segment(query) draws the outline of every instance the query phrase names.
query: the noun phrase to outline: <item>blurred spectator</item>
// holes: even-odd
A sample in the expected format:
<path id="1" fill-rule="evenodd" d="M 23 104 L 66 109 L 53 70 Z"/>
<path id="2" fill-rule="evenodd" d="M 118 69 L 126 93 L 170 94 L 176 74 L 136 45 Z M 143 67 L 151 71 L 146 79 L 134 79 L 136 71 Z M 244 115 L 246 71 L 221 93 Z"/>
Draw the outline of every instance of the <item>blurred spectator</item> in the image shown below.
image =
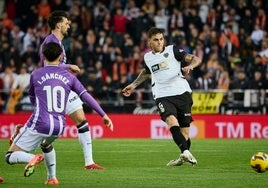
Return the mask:
<path id="1" fill-rule="evenodd" d="M 210 7 L 207 17 L 207 22 L 210 26 L 211 28 L 215 29 L 220 27 L 220 25 L 219 14 L 217 14 L 216 9 L 212 7 Z"/>
<path id="2" fill-rule="evenodd" d="M 260 49 L 261 40 L 264 38 L 265 32 L 266 31 L 262 30 L 258 24 L 255 24 L 254 27 L 254 29 L 250 35 L 251 38 L 253 42 L 255 49 L 258 50 Z"/>
<path id="3" fill-rule="evenodd" d="M 80 72 L 76 75 L 78 79 L 83 85 L 84 86 L 88 85 L 87 84 L 88 78 L 88 73 L 83 65 L 80 64 L 79 69 L 80 67 Z M 82 58 L 80 57 L 82 56 L 78 56 L 79 58 L 78 59 Z"/>
<path id="4" fill-rule="evenodd" d="M 156 15 L 154 17 L 155 27 L 164 29 L 165 31 L 165 35 L 167 36 L 169 32 L 168 27 L 169 20 L 169 16 L 166 16 L 161 9 L 158 9 Z"/>
<path id="5" fill-rule="evenodd" d="M 41 17 L 45 18 L 46 19 L 48 18 L 51 12 L 51 8 L 48 0 L 40 0 L 40 2 L 41 3 L 37 4 L 37 8 L 38 16 Z"/>
<path id="6" fill-rule="evenodd" d="M 124 58 L 127 58 L 133 55 L 133 48 L 134 44 L 133 40 L 127 32 L 125 35 L 124 33 L 124 40 L 123 49 L 125 50 L 122 50 L 122 54 Z"/>
<path id="7" fill-rule="evenodd" d="M 133 38 L 133 40 L 136 45 L 142 44 L 140 43 L 143 42 L 144 32 L 145 32 L 151 27 L 155 25 L 154 22 L 153 18 L 150 17 L 145 11 L 141 10 L 140 10 L 138 18 L 131 20 L 129 24 L 130 25 L 129 27 L 133 29 L 128 31 Z"/>
<path id="8" fill-rule="evenodd" d="M 121 75 L 126 75 L 128 72 L 128 67 L 126 62 L 123 58 L 121 54 L 117 54 L 116 57 L 115 61 L 113 63 L 112 69 L 113 67 L 112 73 L 112 77 L 113 81 L 117 81 L 121 80 Z"/>
<path id="9" fill-rule="evenodd" d="M 207 23 L 207 18 L 209 10 L 209 6 L 207 2 L 207 0 L 201 0 L 199 7 L 198 14 L 201 19 L 202 23 L 205 24 Z"/>
<path id="10" fill-rule="evenodd" d="M 139 7 L 136 6 L 136 2 L 133 0 L 128 0 L 123 12 L 123 15 L 127 17 L 129 20 L 136 19 L 139 15 L 139 11 L 140 11 Z"/>
<path id="11" fill-rule="evenodd" d="M 128 60 L 129 68 L 130 80 L 131 82 L 135 80 L 133 79 L 136 78 L 140 72 L 141 67 L 142 69 L 143 64 L 143 60 L 140 53 L 138 52 L 134 52 L 133 56 L 131 58 L 130 56 Z"/>
<path id="12" fill-rule="evenodd" d="M 232 80 L 230 84 L 230 87 L 228 88 L 233 89 L 241 89 L 243 90 L 248 89 L 249 85 L 249 81 L 248 80 L 246 74 L 244 70 L 240 70 Z"/>
<path id="13" fill-rule="evenodd" d="M 19 102 L 19 101 L 23 96 L 25 91 L 26 94 L 27 92 L 27 90 L 30 83 L 30 75 L 31 74 L 27 73 L 26 65 L 23 65 L 20 69 L 20 73 L 16 76 L 13 83 L 11 87 L 9 101 L 8 99 L 7 106 L 7 111 L 5 111 L 9 114 L 14 114 L 16 111 L 16 106 Z"/>
<path id="14" fill-rule="evenodd" d="M 95 63 L 95 68 L 94 66 L 96 73 L 96 78 L 102 80 L 100 81 L 105 82 L 105 79 L 107 75 L 107 71 L 104 67 L 103 69 L 102 61 L 101 60 L 97 60 Z"/>
<path id="15" fill-rule="evenodd" d="M 20 51 L 22 50 L 23 44 L 23 37 L 25 36 L 25 32 L 21 30 L 20 26 L 18 25 L 14 25 L 13 29 L 11 31 L 11 35 L 12 45 L 14 46 L 15 50 Z"/>
<path id="16" fill-rule="evenodd" d="M 142 6 L 141 5 L 141 9 L 145 12 L 143 13 L 150 15 L 148 16 L 153 17 L 156 11 L 156 5 L 155 5 L 153 0 L 145 0 Z"/>
<path id="17" fill-rule="evenodd" d="M 117 8 L 116 10 L 116 14 L 114 16 L 112 21 L 113 25 L 113 39 L 115 43 L 118 47 L 123 47 L 123 44 L 124 40 L 123 35 L 126 33 L 127 29 L 127 25 L 130 21 L 127 17 L 123 15 L 123 10 L 121 8 Z"/>
<path id="18" fill-rule="evenodd" d="M 197 79 L 199 88 L 197 88 L 205 91 L 207 91 L 212 89 L 216 89 L 217 85 L 216 81 L 215 80 L 215 72 L 211 69 L 209 69 L 204 71 L 202 76 Z"/>
<path id="19" fill-rule="evenodd" d="M 112 109 L 114 105 L 110 105 L 113 104 L 114 104 L 116 100 L 117 95 L 116 90 L 117 85 L 114 83 L 111 77 L 112 76 L 107 75 L 105 78 L 105 82 L 103 83 L 102 90 L 102 95 L 100 96 L 102 100 L 107 100 L 109 104 L 108 106 L 111 106 Z"/>
<path id="20" fill-rule="evenodd" d="M 190 48 L 192 51 L 195 47 L 199 39 L 198 40 L 199 34 L 197 27 L 193 24 L 189 24 L 188 27 L 189 29 L 189 33 L 186 34 L 188 34 L 186 39 L 187 41 L 187 45 L 188 43 Z"/>
<path id="21" fill-rule="evenodd" d="M 85 31 L 89 29 L 91 26 L 92 28 L 93 22 L 93 11 L 89 8 L 88 7 L 83 5 L 82 7 L 81 5 L 81 14 L 80 12 L 81 24 L 82 30 Z"/>
<path id="22" fill-rule="evenodd" d="M 223 66 L 220 64 L 219 63 L 218 71 L 217 75 L 218 74 L 217 78 L 218 77 L 216 80 L 217 80 L 217 89 L 222 89 L 220 90 L 228 91 L 230 84 L 230 79 L 229 74 L 225 66 Z"/>
<path id="23" fill-rule="evenodd" d="M 268 28 L 267 25 L 268 20 L 267 17 L 265 10 L 263 8 L 259 8 L 257 11 L 257 15 L 255 20 L 255 24 L 259 25 L 261 30 L 267 31 Z"/>
<path id="24" fill-rule="evenodd" d="M 102 79 L 97 77 L 96 74 L 97 73 L 95 69 L 94 68 L 90 68 L 87 72 L 88 72 L 88 80 L 86 81 L 86 85 L 85 85 L 87 90 L 94 98 L 98 98 L 102 93 L 102 83 L 103 85 Z"/>
<path id="25" fill-rule="evenodd" d="M 248 8 L 244 10 L 244 16 L 241 18 L 240 23 L 240 28 L 244 28 L 247 33 L 247 34 L 251 34 L 252 30 L 253 32 L 254 27 L 254 23 L 255 23 L 253 19 L 252 11 Z"/>
<path id="26" fill-rule="evenodd" d="M 14 26 L 14 23 L 12 19 L 8 17 L 8 16 L 7 12 L 2 12 L 2 13 L 1 17 L 3 26 L 5 26 L 8 30 L 12 30 Z"/>
<path id="27" fill-rule="evenodd" d="M 255 70 L 254 72 L 253 79 L 249 81 L 248 89 L 264 89 L 265 85 L 264 86 L 264 81 L 262 76 L 262 72 L 259 70 Z"/>
<path id="28" fill-rule="evenodd" d="M 23 55 L 28 49 L 29 51 L 28 46 L 36 47 L 37 46 L 36 43 L 36 39 L 35 37 L 33 28 L 29 27 L 28 27 L 26 32 L 22 38 L 21 37 L 22 43 L 22 47 L 20 53 L 20 55 Z"/>
<path id="29" fill-rule="evenodd" d="M 229 24 L 223 32 L 222 32 L 219 40 L 219 44 L 221 48 L 224 48 L 228 42 L 229 40 L 230 42 L 233 47 L 233 48 L 237 48 L 237 50 L 240 46 L 239 38 L 238 38 L 237 34 L 235 34 L 232 30 L 232 28 Z M 233 50 L 231 49 L 230 49 L 231 51 Z"/>
<path id="30" fill-rule="evenodd" d="M 184 21 L 184 17 L 182 11 L 181 11 L 176 7 L 172 7 L 172 14 L 170 16 L 170 20 L 169 24 L 170 23 L 169 27 L 170 31 L 177 30 L 175 29 L 183 30 L 184 26 L 185 28 Z"/>
<path id="31" fill-rule="evenodd" d="M 12 67 L 10 66 L 6 66 L 4 70 L 4 72 L 0 73 L 0 78 L 2 81 L 3 85 L 2 89 L 3 87 L 2 94 L 2 100 L 3 100 L 7 102 L 10 96 L 11 87 L 12 87 L 14 81 L 17 76 L 17 74 L 12 71 Z M 6 104 L 5 105 L 6 107 Z"/>

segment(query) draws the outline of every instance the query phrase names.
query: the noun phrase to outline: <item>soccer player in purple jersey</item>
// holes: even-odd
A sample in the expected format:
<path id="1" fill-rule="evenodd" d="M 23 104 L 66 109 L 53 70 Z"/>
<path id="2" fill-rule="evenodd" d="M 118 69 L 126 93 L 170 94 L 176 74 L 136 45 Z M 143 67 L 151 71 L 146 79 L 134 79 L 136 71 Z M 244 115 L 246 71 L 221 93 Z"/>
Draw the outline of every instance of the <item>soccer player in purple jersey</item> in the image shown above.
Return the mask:
<path id="1" fill-rule="evenodd" d="M 85 169 L 96 169 L 101 170 L 105 168 L 95 163 L 93 159 L 92 148 L 92 143 L 91 134 L 89 128 L 88 122 L 85 116 L 82 105 L 83 103 L 75 92 L 71 91 L 68 100 L 66 108 L 66 113 L 73 121 L 77 127 L 78 131 L 78 138 L 83 150 L 84 157 L 85 163 Z M 64 11 L 55 11 L 51 13 L 48 19 L 48 24 L 51 30 L 51 34 L 47 36 L 41 46 L 40 51 L 41 52 L 44 45 L 50 42 L 56 42 L 61 46 L 63 50 L 61 56 L 60 62 L 61 62 L 59 66 L 64 69 L 69 70 L 73 72 L 79 72 L 80 69 L 77 65 L 67 64 L 67 59 L 63 44 L 62 43 L 62 39 L 68 35 L 68 30 L 70 29 L 70 25 L 71 21 L 68 18 L 68 14 Z M 19 131 L 20 130 L 16 128 L 10 140 L 11 144 L 14 138 Z M 46 66 L 41 54 L 40 52 L 40 57 L 42 66 Z"/>
<path id="2" fill-rule="evenodd" d="M 68 71 L 63 69 L 58 66 L 60 62 L 62 50 L 61 46 L 57 43 L 51 42 L 43 46 L 43 52 L 46 65 L 45 67 L 35 70 L 31 75 L 29 93 L 31 102 L 35 107 L 32 114 L 26 123 L 21 129 L 19 134 L 15 138 L 8 151 L 6 154 L 6 160 L 8 164 L 24 163 L 28 163 L 25 167 L 23 176 L 28 177 L 34 173 L 35 168 L 40 162 L 44 160 L 47 171 L 47 180 L 44 184 L 57 185 L 58 181 L 56 177 L 56 158 L 55 151 L 52 145 L 53 141 L 63 134 L 66 123 L 65 115 L 66 113 L 66 107 L 69 94 L 72 91 L 76 92 L 81 99 L 85 102 L 102 117 L 104 124 L 113 131 L 113 123 L 97 102 L 87 91 L 78 79 Z M 36 150 L 40 146 L 44 154 L 37 154 L 35 155 L 28 152 Z"/>

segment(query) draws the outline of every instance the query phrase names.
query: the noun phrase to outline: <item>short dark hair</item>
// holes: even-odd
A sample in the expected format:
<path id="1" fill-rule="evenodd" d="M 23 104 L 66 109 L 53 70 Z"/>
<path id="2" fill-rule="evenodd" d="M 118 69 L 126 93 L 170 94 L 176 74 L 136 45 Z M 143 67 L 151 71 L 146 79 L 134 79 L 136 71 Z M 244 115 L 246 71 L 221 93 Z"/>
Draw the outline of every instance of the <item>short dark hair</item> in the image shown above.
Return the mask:
<path id="1" fill-rule="evenodd" d="M 56 60 L 61 54 L 63 50 L 59 44 L 54 42 L 50 42 L 46 44 L 43 47 L 42 52 L 46 59 L 51 62 L 52 61 Z"/>
<path id="2" fill-rule="evenodd" d="M 149 29 L 147 33 L 148 37 L 149 38 L 150 38 L 155 35 L 158 34 L 163 34 L 164 36 L 165 30 L 161 28 L 159 28 L 153 27 Z"/>
<path id="3" fill-rule="evenodd" d="M 66 12 L 61 10 L 57 10 L 53 12 L 52 12 L 49 17 L 48 20 L 48 24 L 50 28 L 51 30 L 52 28 L 52 30 L 56 28 L 56 24 L 62 22 L 63 20 L 63 18 L 67 18 L 68 20 L 68 16 Z"/>

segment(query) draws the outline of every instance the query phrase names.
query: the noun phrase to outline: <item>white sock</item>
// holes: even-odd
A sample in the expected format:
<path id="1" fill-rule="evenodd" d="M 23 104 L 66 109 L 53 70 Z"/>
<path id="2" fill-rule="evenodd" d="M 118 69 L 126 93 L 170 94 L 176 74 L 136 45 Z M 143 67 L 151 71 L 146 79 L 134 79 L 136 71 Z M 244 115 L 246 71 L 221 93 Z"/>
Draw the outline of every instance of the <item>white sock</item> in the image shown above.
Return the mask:
<path id="1" fill-rule="evenodd" d="M 36 155 L 32 154 L 22 151 L 14 151 L 10 156 L 9 160 L 10 164 L 25 163 L 31 162 L 29 161 Z"/>
<path id="2" fill-rule="evenodd" d="M 56 153 L 54 149 L 54 147 L 52 151 L 51 149 L 51 151 L 47 153 L 43 153 L 44 155 L 44 160 L 47 171 L 47 179 L 51 179 L 55 177 L 56 177 Z"/>
<path id="3" fill-rule="evenodd" d="M 83 133 L 78 133 L 78 135 L 79 141 L 82 147 L 84 155 L 85 162 L 85 166 L 86 166 L 90 165 L 94 163 L 93 159 L 92 150 L 92 141 L 90 131 L 87 131 Z"/>

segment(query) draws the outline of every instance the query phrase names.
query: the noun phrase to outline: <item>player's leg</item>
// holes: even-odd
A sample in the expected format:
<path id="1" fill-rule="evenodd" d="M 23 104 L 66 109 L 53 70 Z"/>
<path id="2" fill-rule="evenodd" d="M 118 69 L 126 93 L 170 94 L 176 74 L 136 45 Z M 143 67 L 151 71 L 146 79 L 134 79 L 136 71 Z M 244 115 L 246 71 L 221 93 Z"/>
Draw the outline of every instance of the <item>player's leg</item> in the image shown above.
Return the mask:
<path id="1" fill-rule="evenodd" d="M 41 148 L 43 152 L 45 165 L 47 172 L 47 179 L 45 182 L 45 184 L 52 185 L 58 185 L 59 183 L 56 177 L 56 153 L 54 148 L 53 147 L 52 142 L 58 137 L 49 137 L 44 140 L 41 145 Z"/>
<path id="2" fill-rule="evenodd" d="M 160 113 L 161 119 L 166 122 L 170 130 L 173 140 L 178 147 L 181 151 L 182 152 L 188 149 L 187 146 L 185 138 L 182 134 L 180 130 L 179 124 L 177 119 L 174 114 L 177 114 L 177 110 L 176 108 L 171 101 L 174 100 L 167 97 L 166 98 L 156 99 L 156 106 L 157 106 Z M 166 165 L 169 166 L 179 166 L 183 164 L 183 161 L 179 159 L 174 159 L 176 160 L 172 160 Z"/>
<path id="3" fill-rule="evenodd" d="M 30 131 L 27 127 L 23 127 L 18 135 L 14 140 L 14 141 L 8 150 L 5 157 L 8 164 L 10 164 L 28 163 L 25 167 L 24 172 L 24 176 L 28 177 L 29 176 L 33 174 L 36 167 L 44 159 L 42 154 L 37 154 L 35 155 L 27 152 L 37 149 L 37 148 L 40 144 L 42 139 L 40 135 L 37 133 Z"/>
<path id="4" fill-rule="evenodd" d="M 13 130 L 13 132 L 9 140 L 9 141 L 10 147 L 11 145 L 13 142 L 13 141 L 18 134 L 19 134 L 20 130 L 24 125 L 20 124 L 19 124 L 15 125 L 15 126 Z"/>
<path id="5" fill-rule="evenodd" d="M 191 94 L 187 92 L 181 95 L 180 95 L 178 99 L 181 101 L 176 102 L 181 105 L 177 106 L 178 110 L 178 115 L 177 115 L 180 126 L 181 133 L 182 133 L 185 138 L 187 146 L 188 149 L 182 152 L 182 153 L 180 156 L 183 160 L 192 164 L 193 165 L 197 164 L 197 160 L 195 158 L 191 153 L 189 150 L 190 150 L 191 142 L 189 135 L 190 135 L 190 124 L 193 120 L 191 113 L 192 101 Z"/>
<path id="6" fill-rule="evenodd" d="M 72 92 L 71 92 L 69 96 L 66 108 L 66 112 L 76 125 L 78 130 L 78 138 L 83 150 L 84 157 L 85 163 L 85 169 L 104 169 L 104 168 L 96 164 L 95 163 L 93 159 L 92 145 L 92 141 L 91 134 L 89 128 L 88 122 L 86 119 L 84 111 L 83 112 L 82 102 L 76 93 Z"/>

